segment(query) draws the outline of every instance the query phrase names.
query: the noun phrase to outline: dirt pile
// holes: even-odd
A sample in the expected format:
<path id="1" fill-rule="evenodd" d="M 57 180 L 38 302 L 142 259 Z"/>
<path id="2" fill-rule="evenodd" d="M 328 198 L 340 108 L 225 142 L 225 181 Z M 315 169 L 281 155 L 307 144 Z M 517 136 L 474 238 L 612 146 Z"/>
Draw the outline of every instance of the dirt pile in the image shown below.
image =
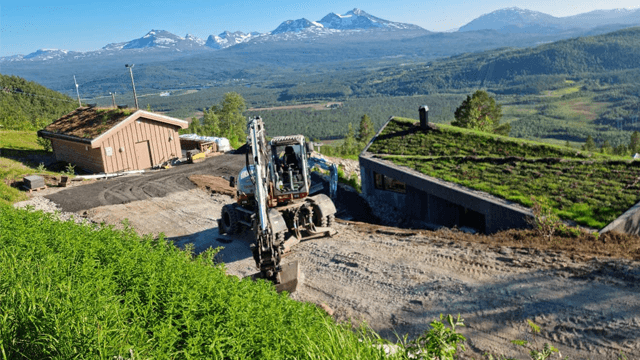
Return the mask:
<path id="1" fill-rule="evenodd" d="M 229 181 L 221 177 L 208 175 L 192 175 L 188 177 L 190 181 L 194 183 L 197 187 L 208 192 L 220 194 L 229 196 L 235 198 L 236 196 L 236 190 L 229 186 Z"/>

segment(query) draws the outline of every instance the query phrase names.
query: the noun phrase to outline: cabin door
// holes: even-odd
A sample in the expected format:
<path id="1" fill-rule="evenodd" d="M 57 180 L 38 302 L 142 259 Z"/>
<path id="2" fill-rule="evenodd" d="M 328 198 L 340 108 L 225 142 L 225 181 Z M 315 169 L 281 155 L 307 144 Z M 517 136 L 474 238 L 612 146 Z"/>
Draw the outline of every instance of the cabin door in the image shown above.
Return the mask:
<path id="1" fill-rule="evenodd" d="M 139 170 L 151 168 L 152 164 L 149 145 L 149 141 L 143 141 L 135 144 L 135 149 L 137 160 L 137 164 Z"/>

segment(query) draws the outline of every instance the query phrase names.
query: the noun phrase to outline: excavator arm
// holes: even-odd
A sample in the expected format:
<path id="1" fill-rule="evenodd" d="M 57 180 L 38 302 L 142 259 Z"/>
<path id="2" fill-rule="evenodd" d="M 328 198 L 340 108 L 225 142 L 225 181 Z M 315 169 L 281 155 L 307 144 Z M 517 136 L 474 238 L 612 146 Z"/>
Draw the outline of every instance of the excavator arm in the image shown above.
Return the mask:
<path id="1" fill-rule="evenodd" d="M 252 228 L 255 236 L 255 243 L 252 248 L 253 256 L 260 270 L 262 277 L 269 279 L 277 284 L 281 282 L 280 275 L 281 270 L 280 263 L 280 257 L 283 245 L 278 240 L 269 217 L 270 212 L 268 207 L 270 182 L 268 169 L 269 163 L 269 150 L 265 137 L 264 122 L 258 117 L 250 120 L 248 124 L 248 142 L 251 148 L 251 159 L 253 163 L 246 161 L 255 190 L 254 197 L 255 204 Z"/>

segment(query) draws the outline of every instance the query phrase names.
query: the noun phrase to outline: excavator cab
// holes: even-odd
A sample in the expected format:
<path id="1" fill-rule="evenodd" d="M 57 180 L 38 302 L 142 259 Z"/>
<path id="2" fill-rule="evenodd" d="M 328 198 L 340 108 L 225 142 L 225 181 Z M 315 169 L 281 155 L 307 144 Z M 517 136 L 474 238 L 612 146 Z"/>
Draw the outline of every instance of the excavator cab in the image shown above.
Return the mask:
<path id="1" fill-rule="evenodd" d="M 274 195 L 279 202 L 286 202 L 303 198 L 308 196 L 310 183 L 307 162 L 306 149 L 304 137 L 300 135 L 288 136 L 274 137 L 270 142 L 272 160 L 270 163 L 270 171 L 275 184 Z"/>

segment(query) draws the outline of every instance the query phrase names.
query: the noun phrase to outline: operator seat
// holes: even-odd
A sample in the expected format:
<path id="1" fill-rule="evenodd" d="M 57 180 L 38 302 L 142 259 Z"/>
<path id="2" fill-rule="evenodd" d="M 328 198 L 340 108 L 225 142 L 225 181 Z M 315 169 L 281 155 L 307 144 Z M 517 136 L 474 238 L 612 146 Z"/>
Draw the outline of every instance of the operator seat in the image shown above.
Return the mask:
<path id="1" fill-rule="evenodd" d="M 289 146 L 286 146 L 285 151 L 285 153 L 283 157 L 284 162 L 284 166 L 287 167 L 291 164 L 292 169 L 297 169 L 298 167 L 298 161 L 295 153 L 293 147 Z"/>

